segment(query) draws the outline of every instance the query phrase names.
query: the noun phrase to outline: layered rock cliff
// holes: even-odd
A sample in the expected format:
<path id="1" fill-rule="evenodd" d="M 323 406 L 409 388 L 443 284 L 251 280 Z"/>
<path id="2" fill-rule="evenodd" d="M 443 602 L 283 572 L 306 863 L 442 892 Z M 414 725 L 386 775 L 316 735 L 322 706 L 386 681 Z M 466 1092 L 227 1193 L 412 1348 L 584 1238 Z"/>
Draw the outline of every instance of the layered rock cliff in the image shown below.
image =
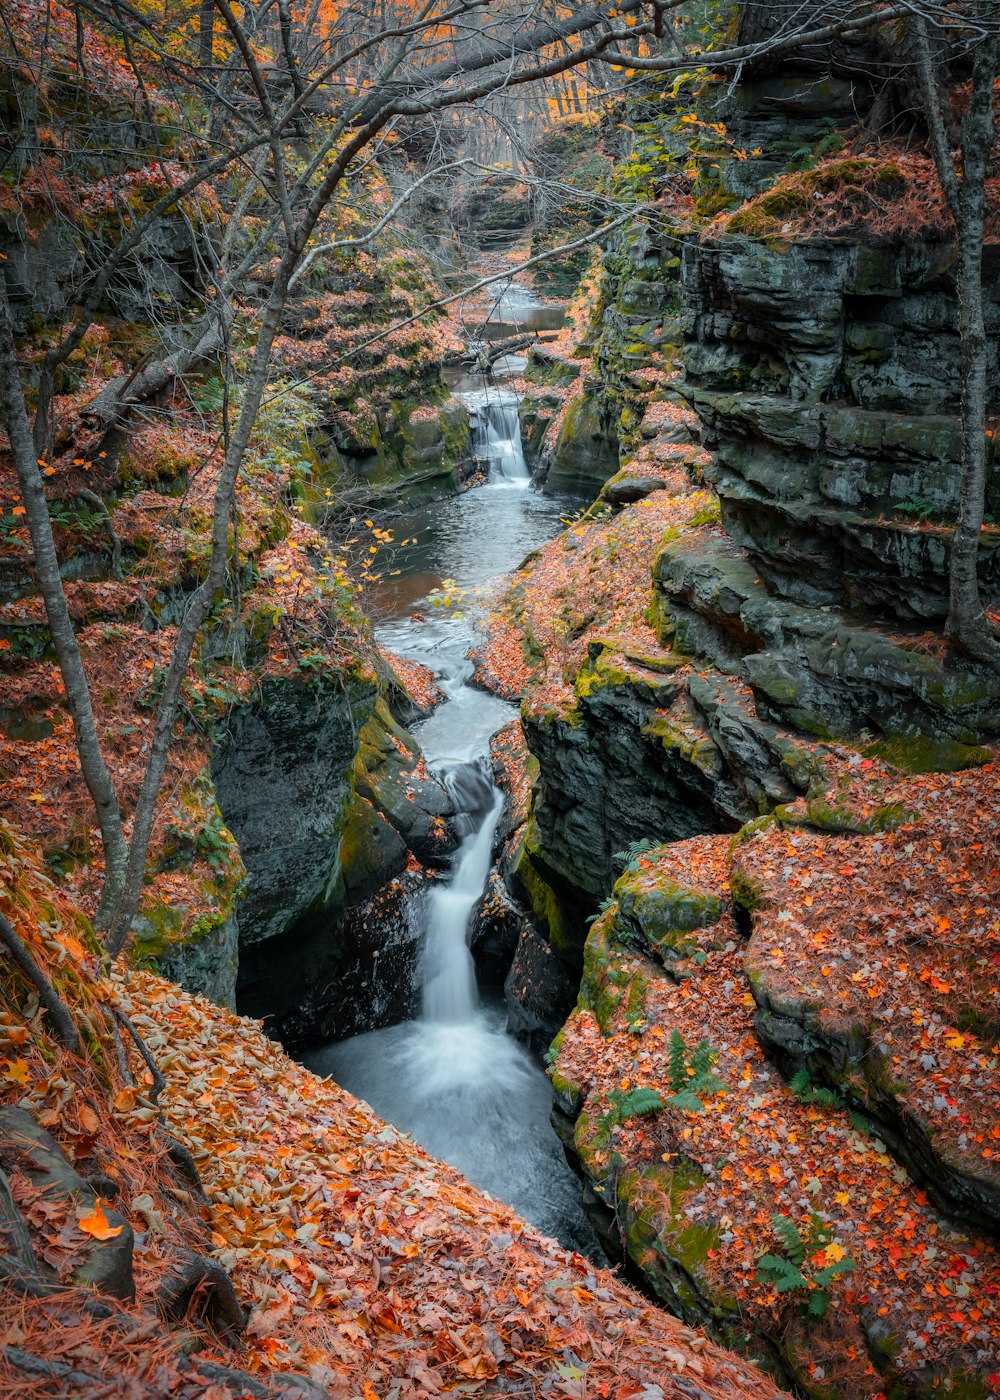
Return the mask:
<path id="1" fill-rule="evenodd" d="M 824 1400 L 870 1393 L 988 1395 L 997 1375 L 996 1323 L 971 1297 L 992 1298 L 996 1285 L 993 1121 L 998 1100 L 996 992 L 989 951 L 999 910 L 992 837 L 1000 684 L 994 672 L 950 653 L 942 635 L 961 448 L 953 245 L 929 160 L 917 151 L 822 158 L 829 145 L 818 128 L 805 167 L 764 190 L 802 133 L 801 96 L 816 70 L 789 75 L 753 73 L 741 118 L 765 149 L 721 162 L 712 200 L 749 199 L 685 245 L 680 275 L 681 362 L 673 379 L 627 375 L 638 409 L 637 432 L 590 510 L 521 570 L 492 620 L 497 649 L 521 654 L 508 676 L 526 693 L 522 722 L 532 757 L 532 801 L 509 881 L 550 952 L 581 985 L 577 1007 L 551 1050 L 560 1128 L 605 1243 L 667 1307 L 760 1357 L 784 1383 Z M 549 454 L 573 411 L 592 423 L 623 383 L 595 340 L 538 367 L 545 382 L 525 403 L 527 432 L 550 412 Z M 553 1024 L 545 982 L 525 952 L 507 984 L 514 1025 Z M 987 518 L 981 557 L 982 595 L 994 609 L 1000 594 L 994 522 Z M 991 233 L 985 261 L 986 318 L 998 322 L 1000 259 Z M 829 102 L 844 107 L 850 84 L 831 74 Z M 988 394 L 995 410 L 1000 387 L 992 358 Z M 604 295 L 625 296 L 621 271 Z M 992 456 L 988 513 L 998 488 Z"/>

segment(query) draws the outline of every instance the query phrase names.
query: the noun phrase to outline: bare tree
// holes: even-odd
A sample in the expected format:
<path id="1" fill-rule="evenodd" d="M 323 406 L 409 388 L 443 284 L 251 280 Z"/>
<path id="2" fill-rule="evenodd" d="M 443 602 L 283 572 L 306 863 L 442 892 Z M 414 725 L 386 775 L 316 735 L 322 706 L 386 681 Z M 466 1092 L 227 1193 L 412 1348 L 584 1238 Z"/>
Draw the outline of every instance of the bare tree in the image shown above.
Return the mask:
<path id="1" fill-rule="evenodd" d="M 995 5 L 986 0 L 973 0 L 962 6 L 916 8 L 913 18 L 917 72 L 935 167 L 957 232 L 958 257 L 957 288 L 961 358 L 962 467 L 958 518 L 952 541 L 947 632 L 954 647 L 978 659 L 1000 665 L 1000 645 L 983 609 L 978 576 L 978 562 L 986 499 L 987 467 L 988 347 L 984 311 L 982 274 L 987 212 L 986 178 L 996 137 L 994 86 L 1000 61 L 1000 26 Z M 952 29 L 963 24 L 963 30 L 944 52 L 951 58 L 964 51 L 971 56 L 971 77 L 968 100 L 961 120 L 957 152 L 949 139 L 946 113 L 950 94 L 935 59 L 929 29 L 943 21 Z"/>
<path id="2" fill-rule="evenodd" d="M 605 62 L 629 68 L 682 69 L 704 56 L 680 39 L 665 42 L 673 18 L 683 19 L 684 0 L 619 0 L 612 6 L 528 0 L 420 0 L 418 4 L 338 5 L 333 20 L 317 0 L 298 13 L 279 0 L 237 11 L 230 0 L 214 0 L 215 47 L 178 59 L 169 28 L 114 0 L 74 0 L 78 23 L 97 23 L 115 38 L 132 69 L 142 114 L 155 135 L 158 120 L 148 88 L 148 73 L 173 82 L 189 107 L 195 98 L 207 113 L 203 129 L 186 134 L 193 153 L 180 171 L 164 158 L 153 160 L 164 192 L 137 217 L 122 200 L 117 238 L 88 267 L 70 328 L 53 336 L 38 365 L 29 366 L 4 284 L 0 277 L 0 411 L 17 469 L 42 597 L 65 688 L 83 774 L 98 817 L 106 871 L 96 922 L 112 957 L 123 948 L 138 906 L 154 820 L 184 681 L 198 637 L 226 582 L 238 480 L 272 368 L 272 353 L 294 282 L 330 238 L 325 225 L 343 180 L 379 156 L 387 137 L 400 123 L 467 108 L 494 93 L 511 92 Z M 234 324 L 236 295 L 251 273 L 267 278 L 268 293 L 256 310 L 253 350 L 215 484 L 208 565 L 180 620 L 155 716 L 142 782 L 128 828 L 118 788 L 102 750 L 84 665 L 63 587 L 39 460 L 53 437 L 52 400 L 60 370 L 80 346 L 116 275 L 141 261 L 148 232 L 164 213 L 185 210 L 205 192 L 222 190 L 229 204 L 225 230 L 186 213 L 209 300 L 180 345 L 111 383 L 86 410 L 103 431 L 125 426 L 136 403 L 221 351 Z M 830 5 L 820 21 L 790 19 L 763 42 L 775 51 L 878 23 L 897 6 L 863 2 Z M 742 44 L 712 55 L 713 63 L 739 64 L 760 46 Z M 33 59 L 39 83 L 46 77 L 45 39 Z M 207 4 L 200 5 L 200 39 L 211 35 Z M 243 233 L 242 217 L 252 206 L 257 231 Z M 37 137 L 27 105 L 23 121 L 27 140 Z M 28 407 L 29 374 L 34 374 L 34 413 Z M 258 57 L 265 46 L 275 57 L 269 64 Z"/>

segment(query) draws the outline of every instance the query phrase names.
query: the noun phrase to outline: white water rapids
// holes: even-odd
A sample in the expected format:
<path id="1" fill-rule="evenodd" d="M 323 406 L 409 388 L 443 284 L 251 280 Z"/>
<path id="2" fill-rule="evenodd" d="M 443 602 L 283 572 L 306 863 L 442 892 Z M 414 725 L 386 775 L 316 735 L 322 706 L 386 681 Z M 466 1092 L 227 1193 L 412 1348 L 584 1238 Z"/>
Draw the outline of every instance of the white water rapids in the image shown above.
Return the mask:
<path id="1" fill-rule="evenodd" d="M 478 633 L 468 611 L 434 610 L 407 588 L 407 578 L 433 587 L 435 568 L 464 588 L 479 585 L 505 573 L 558 529 L 558 505 L 531 492 L 518 429 L 516 395 L 468 395 L 470 409 L 477 415 L 479 442 L 491 465 L 490 481 L 454 501 L 438 504 L 408 526 L 421 542 L 407 557 L 398 589 L 399 616 L 379 631 L 387 646 L 432 668 L 446 698 L 428 719 L 412 727 L 429 767 L 454 797 L 461 840 L 448 875 L 431 886 L 421 912 L 425 929 L 420 1018 L 325 1047 L 305 1057 L 310 1068 L 333 1077 L 432 1152 L 463 1171 L 470 1180 L 567 1245 L 599 1257 L 598 1248 L 582 1212 L 579 1187 L 550 1124 L 551 1090 L 540 1065 L 505 1030 L 505 1012 L 499 998 L 481 998 L 468 942 L 471 920 L 484 892 L 503 801 L 489 766 L 489 737 L 517 715 L 514 707 L 471 687 L 472 665 L 466 656 Z"/>

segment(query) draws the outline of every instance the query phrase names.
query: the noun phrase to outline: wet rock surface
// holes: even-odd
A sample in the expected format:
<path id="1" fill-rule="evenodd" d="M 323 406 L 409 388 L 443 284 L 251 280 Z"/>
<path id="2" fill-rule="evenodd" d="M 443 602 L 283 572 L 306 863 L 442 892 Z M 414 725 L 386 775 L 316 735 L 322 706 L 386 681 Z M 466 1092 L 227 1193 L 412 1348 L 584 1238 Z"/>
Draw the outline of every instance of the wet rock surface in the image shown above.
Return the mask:
<path id="1" fill-rule="evenodd" d="M 948 560 L 960 478 L 959 357 L 953 247 L 947 243 L 902 243 L 878 248 L 844 240 L 800 239 L 783 246 L 739 233 L 706 238 L 685 248 L 682 309 L 687 378 L 714 461 L 708 475 L 721 496 L 723 525 L 776 596 L 801 604 L 858 609 L 872 617 L 932 621 L 946 613 Z M 984 277 L 987 323 L 1000 326 L 1000 254 L 988 249 Z M 987 591 L 1000 588 L 1000 537 L 986 530 L 980 573 Z M 991 362 L 989 395 L 995 398 L 1000 387 L 996 361 Z M 992 467 L 987 501 L 1000 490 Z"/>

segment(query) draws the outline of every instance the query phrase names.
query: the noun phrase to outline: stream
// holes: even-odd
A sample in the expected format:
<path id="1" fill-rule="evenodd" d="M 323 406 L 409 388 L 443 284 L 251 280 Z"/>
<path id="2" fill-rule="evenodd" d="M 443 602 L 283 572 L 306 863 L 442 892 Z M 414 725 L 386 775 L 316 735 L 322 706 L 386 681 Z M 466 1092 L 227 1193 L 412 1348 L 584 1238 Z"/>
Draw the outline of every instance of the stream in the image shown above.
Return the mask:
<path id="1" fill-rule="evenodd" d="M 472 916 L 485 888 L 504 799 L 493 778 L 488 756 L 490 736 L 517 715 L 517 708 L 473 687 L 469 650 L 477 643 L 477 594 L 515 568 L 526 554 L 557 534 L 565 504 L 538 494 L 531 487 L 521 447 L 516 396 L 510 390 L 491 388 L 463 394 L 473 414 L 477 454 L 490 462 L 489 480 L 460 496 L 407 516 L 395 524 L 395 537 L 408 543 L 394 549 L 378 603 L 383 620 L 377 634 L 386 647 L 431 668 L 445 697 L 430 717 L 412 726 L 430 768 L 454 797 L 461 840 L 448 874 L 430 887 L 414 916 L 422 919 L 425 938 L 421 972 L 421 1013 L 417 1019 L 326 1046 L 305 1056 L 308 1067 L 330 1076 L 435 1154 L 567 1247 L 601 1258 L 580 1202 L 580 1188 L 550 1123 L 551 1089 L 540 1064 L 507 1033 L 503 999 L 480 992 L 467 940 Z M 447 589 L 453 605 L 434 607 L 432 591 Z"/>

